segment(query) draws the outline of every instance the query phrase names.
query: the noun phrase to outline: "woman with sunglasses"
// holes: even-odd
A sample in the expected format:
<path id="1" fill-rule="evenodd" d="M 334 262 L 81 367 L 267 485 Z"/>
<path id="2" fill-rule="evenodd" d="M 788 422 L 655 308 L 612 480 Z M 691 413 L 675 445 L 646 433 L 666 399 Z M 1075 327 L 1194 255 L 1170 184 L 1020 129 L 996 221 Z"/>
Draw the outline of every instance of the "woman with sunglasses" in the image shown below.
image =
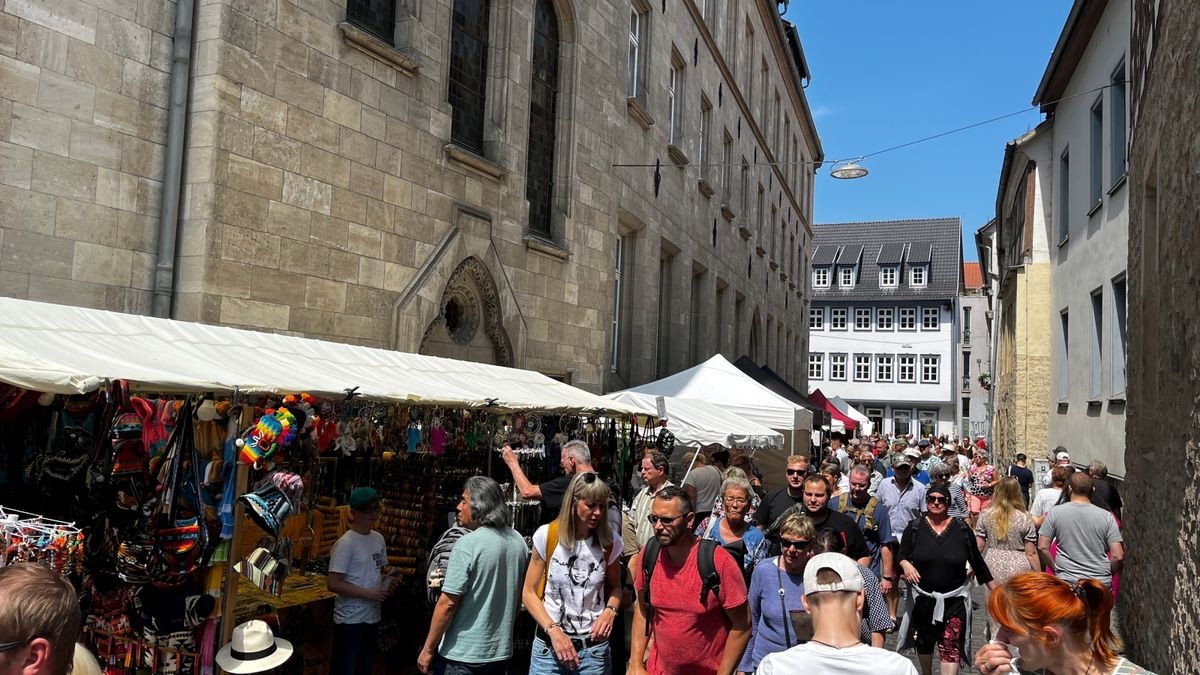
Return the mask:
<path id="1" fill-rule="evenodd" d="M 738 669 L 742 673 L 753 673 L 764 656 L 787 649 L 812 636 L 797 635 L 793 617 L 794 613 L 805 613 L 802 602 L 804 569 L 810 557 L 810 544 L 816 533 L 812 520 L 802 513 L 792 512 L 784 518 L 779 529 L 781 554 L 774 558 L 766 559 L 754 568 L 748 594 L 751 616 L 752 633 Z"/>
<path id="2" fill-rule="evenodd" d="M 972 530 L 962 520 L 948 516 L 951 497 L 948 485 L 934 485 L 927 490 L 925 515 L 908 523 L 901 541 L 898 559 L 903 577 L 908 584 L 905 613 L 900 626 L 900 650 L 915 646 L 923 675 L 931 675 L 934 646 L 938 648 L 941 675 L 956 675 L 960 665 L 967 657 L 967 639 L 970 635 L 971 589 L 968 565 L 979 583 L 994 587 L 992 575 L 980 553 Z"/>
<path id="3" fill-rule="evenodd" d="M 579 472 L 572 478 L 556 520 L 539 528 L 534 534 L 532 552 L 523 587 L 522 600 L 536 624 L 530 668 L 530 674 L 608 675 L 612 670 L 609 644 L 614 620 L 620 610 L 621 589 L 619 559 L 623 549 L 616 545 L 607 514 L 610 489 L 594 472 Z"/>
<path id="4" fill-rule="evenodd" d="M 946 485 L 950 491 L 951 501 L 948 513 L 951 518 L 959 518 L 966 519 L 969 514 L 962 485 L 953 481 L 957 474 L 958 460 L 953 458 L 935 467 L 931 474 L 931 485 Z"/>
<path id="5" fill-rule="evenodd" d="M 699 538 L 715 540 L 732 554 L 748 579 L 756 564 L 767 555 L 768 543 L 762 530 L 748 522 L 748 515 L 752 502 L 753 493 L 750 484 L 739 469 L 729 469 L 738 474 L 724 480 L 721 487 L 721 508 L 714 511 L 713 515 L 703 521 L 696 531 Z"/>

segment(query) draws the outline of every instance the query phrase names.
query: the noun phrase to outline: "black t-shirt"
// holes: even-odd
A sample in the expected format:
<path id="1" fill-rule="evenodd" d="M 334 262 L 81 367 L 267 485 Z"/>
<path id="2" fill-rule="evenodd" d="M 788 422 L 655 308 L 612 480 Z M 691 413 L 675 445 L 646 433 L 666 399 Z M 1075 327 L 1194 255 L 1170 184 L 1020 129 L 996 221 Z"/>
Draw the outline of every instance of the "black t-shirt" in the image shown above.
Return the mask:
<path id="1" fill-rule="evenodd" d="M 854 519 L 840 512 L 827 508 L 825 519 L 819 522 L 810 514 L 816 530 L 831 529 L 840 534 L 845 542 L 845 554 L 853 559 L 870 558 L 870 553 L 864 535 Z"/>
<path id="2" fill-rule="evenodd" d="M 1099 479 L 1094 479 L 1093 486 L 1092 503 L 1111 512 L 1122 508 L 1122 501 L 1119 493 L 1116 488 L 1106 481 Z"/>
<path id="3" fill-rule="evenodd" d="M 572 477 L 563 474 L 539 485 L 542 503 L 542 523 L 548 523 L 558 517 L 566 491 L 569 486 Z"/>
<path id="4" fill-rule="evenodd" d="M 1021 467 L 1016 465 L 1009 466 L 1009 475 L 1017 479 L 1020 485 L 1023 496 L 1027 506 L 1030 498 L 1030 491 L 1034 478 L 1031 470 L 1025 467 Z"/>
<path id="5" fill-rule="evenodd" d="M 993 577 L 978 548 L 975 535 L 964 522 L 955 518 L 940 535 L 935 534 L 924 516 L 910 522 L 905 529 L 900 546 L 898 560 L 910 562 L 920 574 L 920 587 L 929 592 L 947 593 L 956 590 L 967 581 L 966 567 L 969 563 L 977 580 L 981 585 L 992 581 Z"/>
<path id="6" fill-rule="evenodd" d="M 793 497 L 788 494 L 788 488 L 784 487 L 771 492 L 761 503 L 755 514 L 755 519 L 764 530 L 770 526 L 777 518 L 794 505 L 802 502 L 802 497 Z"/>

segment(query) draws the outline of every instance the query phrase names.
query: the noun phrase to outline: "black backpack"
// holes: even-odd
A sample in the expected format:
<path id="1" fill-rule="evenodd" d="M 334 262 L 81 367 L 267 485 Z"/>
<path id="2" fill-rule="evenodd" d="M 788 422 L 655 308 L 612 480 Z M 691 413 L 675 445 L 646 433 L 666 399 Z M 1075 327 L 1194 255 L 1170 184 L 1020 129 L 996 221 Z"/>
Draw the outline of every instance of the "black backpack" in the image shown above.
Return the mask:
<path id="1" fill-rule="evenodd" d="M 701 539 L 698 543 L 697 563 L 699 575 L 702 581 L 702 587 L 699 600 L 702 606 L 705 606 L 710 592 L 719 594 L 721 582 L 715 567 L 715 551 L 718 545 L 715 540 Z M 653 608 L 650 591 L 652 575 L 657 565 L 662 544 L 655 539 L 651 539 L 642 550 L 641 565 L 645 582 L 644 591 L 639 590 L 641 601 L 648 607 Z"/>

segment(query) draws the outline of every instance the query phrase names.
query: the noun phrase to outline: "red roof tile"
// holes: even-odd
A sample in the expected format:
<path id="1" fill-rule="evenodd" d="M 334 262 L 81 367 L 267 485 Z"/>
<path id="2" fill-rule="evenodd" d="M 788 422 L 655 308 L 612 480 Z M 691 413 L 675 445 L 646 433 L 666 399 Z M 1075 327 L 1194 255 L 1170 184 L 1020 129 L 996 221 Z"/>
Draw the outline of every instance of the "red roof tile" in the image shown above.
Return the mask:
<path id="1" fill-rule="evenodd" d="M 983 281 L 981 268 L 981 264 L 977 262 L 966 262 L 964 265 L 963 275 L 964 279 L 964 288 L 969 289 L 979 289 L 983 287 Z"/>

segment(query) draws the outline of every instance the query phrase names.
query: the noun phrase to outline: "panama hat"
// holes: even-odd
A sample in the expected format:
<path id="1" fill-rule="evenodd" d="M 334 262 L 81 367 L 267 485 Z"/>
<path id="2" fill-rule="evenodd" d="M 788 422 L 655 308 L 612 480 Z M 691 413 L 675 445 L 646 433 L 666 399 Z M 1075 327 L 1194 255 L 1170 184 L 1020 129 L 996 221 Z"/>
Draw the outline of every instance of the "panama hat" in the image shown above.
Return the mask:
<path id="1" fill-rule="evenodd" d="M 268 624 L 260 620 L 253 620 L 236 626 L 230 643 L 221 648 L 216 657 L 217 664 L 228 673 L 235 674 L 259 673 L 276 667 L 287 661 L 293 655 L 293 647 L 287 640 L 276 638 Z"/>

